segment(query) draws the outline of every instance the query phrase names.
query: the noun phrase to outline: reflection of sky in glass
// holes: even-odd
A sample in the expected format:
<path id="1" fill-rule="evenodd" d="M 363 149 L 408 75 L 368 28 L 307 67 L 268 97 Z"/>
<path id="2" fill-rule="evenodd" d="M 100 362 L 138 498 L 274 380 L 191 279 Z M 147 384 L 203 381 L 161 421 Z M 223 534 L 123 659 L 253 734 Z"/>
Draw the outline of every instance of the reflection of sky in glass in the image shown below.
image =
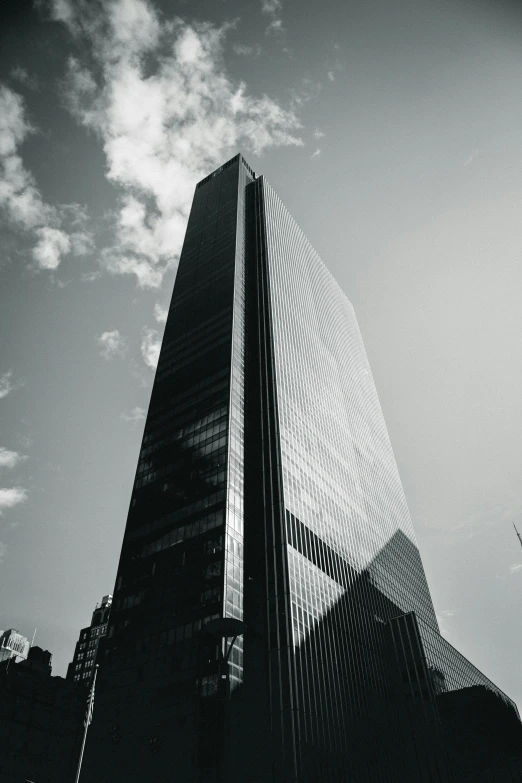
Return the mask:
<path id="1" fill-rule="evenodd" d="M 234 293 L 230 387 L 230 411 L 228 437 L 227 512 L 223 616 L 243 619 L 243 593 L 244 571 L 243 545 L 244 531 L 244 419 L 245 311 L 245 212 L 246 208 L 245 187 L 252 177 L 242 163 L 238 165 L 238 198 L 235 251 Z M 232 690 L 242 681 L 243 671 L 243 639 L 241 635 L 236 639 L 230 654 L 230 681 Z"/>
<path id="2" fill-rule="evenodd" d="M 380 572 L 384 568 L 389 578 L 383 579 L 377 574 L 381 588 L 401 607 L 416 610 L 432 623 L 434 616 L 401 483 L 353 308 L 270 186 L 264 182 L 266 224 L 284 493 L 285 507 L 359 573 L 371 566 L 399 530 L 403 539 L 413 543 L 412 550 L 396 567 L 394 557 L 380 558 Z M 336 590 L 325 591 L 324 609 L 337 599 Z M 294 569 L 299 555 L 294 551 L 291 556 Z M 408 590 L 409 569 L 414 577 Z"/>

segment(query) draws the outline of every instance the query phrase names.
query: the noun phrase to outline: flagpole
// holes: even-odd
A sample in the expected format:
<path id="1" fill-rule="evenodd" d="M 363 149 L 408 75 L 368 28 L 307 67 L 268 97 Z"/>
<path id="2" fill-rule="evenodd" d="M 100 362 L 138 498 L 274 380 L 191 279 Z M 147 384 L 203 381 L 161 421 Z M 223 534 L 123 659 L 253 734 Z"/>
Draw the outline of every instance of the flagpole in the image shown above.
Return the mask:
<path id="1" fill-rule="evenodd" d="M 80 754 L 78 764 L 75 780 L 75 783 L 79 783 L 83 758 L 87 735 L 88 728 L 92 720 L 93 707 L 94 701 L 94 694 L 96 678 L 97 676 L 98 666 L 96 664 L 90 692 L 86 717 L 84 723 L 84 730 Z"/>

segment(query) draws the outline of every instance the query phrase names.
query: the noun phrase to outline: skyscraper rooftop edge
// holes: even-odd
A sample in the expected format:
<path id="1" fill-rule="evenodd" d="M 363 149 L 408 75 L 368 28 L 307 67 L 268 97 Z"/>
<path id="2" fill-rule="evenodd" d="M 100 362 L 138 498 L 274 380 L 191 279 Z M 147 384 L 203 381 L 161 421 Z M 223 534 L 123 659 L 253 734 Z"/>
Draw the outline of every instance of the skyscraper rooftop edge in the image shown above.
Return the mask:
<path id="1" fill-rule="evenodd" d="M 201 180 L 196 185 L 196 189 L 198 189 L 230 166 L 237 162 L 242 164 L 246 169 L 254 180 L 256 179 L 256 175 L 241 153 L 237 153 L 237 154 L 220 166 L 215 170 Z"/>

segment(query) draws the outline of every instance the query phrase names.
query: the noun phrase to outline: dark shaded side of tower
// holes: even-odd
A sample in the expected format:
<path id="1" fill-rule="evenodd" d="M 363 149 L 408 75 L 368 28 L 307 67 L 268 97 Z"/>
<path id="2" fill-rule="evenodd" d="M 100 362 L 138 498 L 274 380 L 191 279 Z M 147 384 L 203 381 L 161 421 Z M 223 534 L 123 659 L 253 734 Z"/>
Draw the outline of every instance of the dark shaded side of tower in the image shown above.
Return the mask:
<path id="1" fill-rule="evenodd" d="M 148 413 L 118 571 L 109 630 L 81 783 L 143 780 L 218 783 L 232 779 L 257 783 L 392 783 L 520 780 L 520 726 L 514 705 L 439 636 L 435 616 L 391 448 L 353 310 L 268 184 L 237 156 L 197 185 L 181 258 Z M 233 645 L 227 682 L 219 643 L 202 629 L 209 620 L 224 616 L 245 620 L 248 630 Z M 493 729 L 501 739 L 480 761 L 490 777 L 482 777 L 475 758 L 460 754 L 461 741 Z M 480 703 L 485 717 L 480 729 L 468 712 Z"/>

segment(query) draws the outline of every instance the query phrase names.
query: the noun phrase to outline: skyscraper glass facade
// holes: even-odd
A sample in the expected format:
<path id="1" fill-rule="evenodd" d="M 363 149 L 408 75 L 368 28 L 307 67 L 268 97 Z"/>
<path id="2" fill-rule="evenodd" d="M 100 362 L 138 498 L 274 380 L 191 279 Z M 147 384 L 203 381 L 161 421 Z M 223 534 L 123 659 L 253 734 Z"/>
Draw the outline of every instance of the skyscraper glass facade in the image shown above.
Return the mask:
<path id="1" fill-rule="evenodd" d="M 237 156 L 197 184 L 170 309 L 146 424 L 117 576 L 105 657 L 100 669 L 96 711 L 86 755 L 85 782 L 141 779 L 219 782 L 239 775 L 242 781 L 281 783 L 384 783 L 452 780 L 437 752 L 427 766 L 418 763 L 407 710 L 397 706 L 406 702 L 391 626 L 392 619 L 412 612 L 435 639 L 439 638 L 436 619 L 386 428 L 352 307 L 268 183 Z M 235 640 L 225 663 L 226 643 L 205 631 L 209 621 L 225 617 L 245 621 L 247 630 Z M 425 734 L 443 747 L 436 707 L 424 716 Z"/>
<path id="2" fill-rule="evenodd" d="M 437 629 L 437 623 L 420 558 L 415 547 L 398 556 L 391 569 L 379 568 L 374 561 L 386 545 L 399 531 L 413 543 L 414 532 L 385 424 L 353 308 L 271 187 L 263 182 L 271 296 L 284 500 L 290 518 L 299 520 L 304 529 L 311 531 L 358 574 L 373 564 L 373 575 L 385 594 L 399 606 L 411 608 Z"/>
<path id="3" fill-rule="evenodd" d="M 277 501 L 284 510 L 281 563 L 285 600 L 278 599 L 278 612 L 290 618 L 291 626 L 288 637 L 289 680 L 288 709 L 296 745 L 296 773 L 300 779 L 321 781 L 346 774 L 350 764 L 344 757 L 351 743 L 350 759 L 359 755 L 357 737 L 362 743 L 374 728 L 375 707 L 387 687 L 385 622 L 400 612 L 414 610 L 437 631 L 437 623 L 386 427 L 352 306 L 269 184 L 260 177 L 253 186 L 266 260 L 265 278 L 269 291 L 269 311 L 279 443 L 280 479 Z M 350 775 L 360 774 L 362 780 L 395 779 L 383 769 L 396 766 L 391 742 L 376 764 L 371 753 L 357 761 Z M 397 734 L 391 714 L 387 725 L 385 709 L 380 713 L 380 731 L 389 738 Z M 356 594 L 359 612 L 353 612 Z"/>

